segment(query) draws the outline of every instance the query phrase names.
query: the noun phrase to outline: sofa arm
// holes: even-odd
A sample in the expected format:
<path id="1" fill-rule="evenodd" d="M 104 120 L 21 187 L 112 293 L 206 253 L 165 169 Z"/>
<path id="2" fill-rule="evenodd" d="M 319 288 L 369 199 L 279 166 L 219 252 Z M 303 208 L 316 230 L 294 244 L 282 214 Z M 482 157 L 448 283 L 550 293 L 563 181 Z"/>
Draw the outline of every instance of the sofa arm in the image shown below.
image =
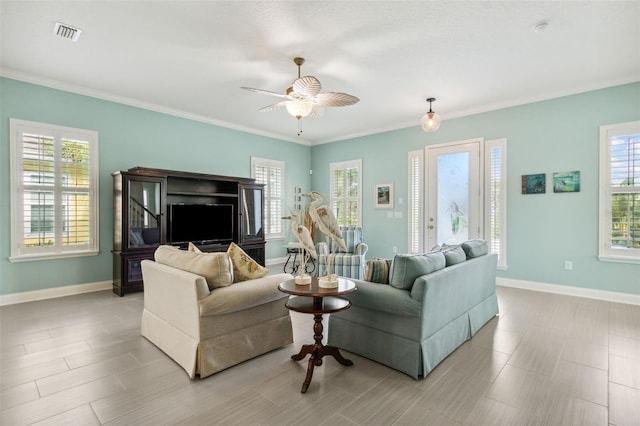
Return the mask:
<path id="1" fill-rule="evenodd" d="M 325 255 L 329 254 L 329 250 L 328 245 L 326 242 L 320 242 L 316 244 L 316 251 L 318 255 Z"/>
<path id="2" fill-rule="evenodd" d="M 410 292 L 412 298 L 419 301 L 422 306 L 422 330 L 423 336 L 429 336 L 445 325 L 466 313 L 480 302 L 495 293 L 495 275 L 497 255 L 490 254 L 450 266 L 438 271 L 418 277 L 415 281 Z"/>
<path id="3" fill-rule="evenodd" d="M 144 309 L 188 335 L 195 338 L 199 338 L 199 319 L 200 315 L 199 300 L 210 294 L 205 278 L 198 275 L 149 260 L 143 260 L 141 264 L 144 282 Z"/>
<path id="4" fill-rule="evenodd" d="M 362 255 L 364 256 L 367 253 L 368 249 L 368 245 L 365 243 L 359 243 L 355 248 L 355 254 Z"/>

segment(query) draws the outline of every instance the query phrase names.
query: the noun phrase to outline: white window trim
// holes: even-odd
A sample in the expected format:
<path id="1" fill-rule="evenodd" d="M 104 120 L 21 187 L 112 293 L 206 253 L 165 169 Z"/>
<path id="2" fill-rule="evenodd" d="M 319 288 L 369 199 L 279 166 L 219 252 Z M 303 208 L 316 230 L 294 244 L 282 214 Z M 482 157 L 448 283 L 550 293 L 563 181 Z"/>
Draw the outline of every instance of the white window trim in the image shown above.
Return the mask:
<path id="1" fill-rule="evenodd" d="M 600 126 L 600 146 L 599 159 L 600 163 L 599 178 L 599 242 L 598 259 L 604 261 L 630 263 L 640 263 L 640 249 L 623 249 L 611 247 L 611 197 L 610 174 L 610 139 L 618 135 L 635 134 L 640 133 L 640 121 L 632 121 L 623 123 Z"/>
<path id="2" fill-rule="evenodd" d="M 281 197 L 277 197 L 281 201 L 280 205 L 281 207 L 280 212 L 274 212 L 278 217 L 282 217 L 284 214 L 286 195 L 285 184 L 285 162 L 280 160 L 276 160 L 251 156 L 251 174 L 252 178 L 256 179 L 255 170 L 256 166 L 272 168 L 279 168 L 281 171 Z M 265 232 L 265 240 L 269 241 L 272 240 L 283 240 L 285 237 L 285 227 L 281 223 L 281 232 L 277 233 L 269 233 Z M 265 215 L 264 222 L 268 224 L 270 219 L 269 215 L 272 214 L 268 208 L 270 204 L 269 202 L 272 197 L 265 192 L 264 197 Z M 271 229 L 268 226 L 267 229 Z"/>
<path id="3" fill-rule="evenodd" d="M 17 262 L 87 256 L 93 256 L 99 254 L 99 215 L 98 202 L 99 198 L 98 143 L 98 133 L 94 131 L 47 124 L 10 118 L 10 140 L 11 220 L 11 247 L 9 261 Z M 89 190 L 91 203 L 90 208 L 90 215 L 93 219 L 90 223 L 90 242 L 82 248 L 75 246 L 65 247 L 57 244 L 53 246 L 33 248 L 23 248 L 24 218 L 24 176 L 22 164 L 23 159 L 22 148 L 22 133 L 32 133 L 53 136 L 56 141 L 62 139 L 81 140 L 89 142 L 89 165 L 91 172 L 89 177 L 90 181 Z"/>
<path id="4" fill-rule="evenodd" d="M 501 209 L 500 226 L 500 249 L 498 255 L 498 263 L 497 268 L 501 270 L 507 270 L 507 190 L 507 139 L 490 140 L 485 142 L 485 166 L 484 170 L 485 174 L 484 182 L 485 188 L 485 195 L 484 204 L 485 210 L 484 214 L 485 218 L 484 231 L 485 238 L 491 238 L 491 203 L 489 202 L 491 181 L 491 151 L 493 147 L 501 147 L 501 162 L 500 167 L 502 174 L 500 189 L 500 196 L 498 201 Z"/>
<path id="5" fill-rule="evenodd" d="M 362 165 L 362 159 L 355 159 L 346 161 L 330 163 L 329 183 L 330 191 L 330 205 L 332 209 L 335 204 L 336 196 L 334 192 L 333 181 L 333 176 L 335 171 L 338 170 L 350 168 L 358 168 L 358 194 L 356 198 L 358 205 L 358 221 L 357 226 L 362 228 L 362 212 L 363 208 L 362 201 L 362 194 L 363 190 L 362 185 L 362 176 L 363 172 Z M 334 215 L 338 216 L 337 212 L 334 209 Z"/>

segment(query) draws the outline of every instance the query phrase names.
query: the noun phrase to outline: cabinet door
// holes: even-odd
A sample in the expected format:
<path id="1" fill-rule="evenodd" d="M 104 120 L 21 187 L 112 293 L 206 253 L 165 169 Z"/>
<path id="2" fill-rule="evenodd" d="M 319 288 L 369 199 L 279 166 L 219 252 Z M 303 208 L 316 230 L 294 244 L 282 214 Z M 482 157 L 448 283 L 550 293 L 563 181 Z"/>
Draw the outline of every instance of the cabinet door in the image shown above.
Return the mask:
<path id="1" fill-rule="evenodd" d="M 239 228 L 240 236 L 240 242 L 260 241 L 264 240 L 263 220 L 263 185 L 240 185 L 240 214 L 239 218 L 240 224 Z"/>
<path id="2" fill-rule="evenodd" d="M 165 242 L 165 226 L 164 222 L 165 212 L 165 180 L 161 178 L 129 176 L 125 183 L 126 189 L 124 212 L 127 216 L 123 238 L 127 248 L 139 248 L 159 245 Z"/>

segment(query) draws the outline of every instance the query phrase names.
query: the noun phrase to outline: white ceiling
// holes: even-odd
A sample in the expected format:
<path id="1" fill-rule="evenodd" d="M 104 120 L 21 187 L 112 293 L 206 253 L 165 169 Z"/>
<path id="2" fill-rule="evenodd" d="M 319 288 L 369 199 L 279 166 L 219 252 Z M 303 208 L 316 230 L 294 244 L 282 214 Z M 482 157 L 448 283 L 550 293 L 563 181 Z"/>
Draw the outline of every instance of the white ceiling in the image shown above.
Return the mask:
<path id="1" fill-rule="evenodd" d="M 426 97 L 437 97 L 433 107 L 445 119 L 640 80 L 640 1 L 150 1 L 1 1 L 1 73 L 5 76 L 157 110 L 245 131 L 308 144 L 316 144 L 417 125 L 428 108 Z M 284 93 L 298 74 L 292 59 L 298 55 L 306 58 L 301 74 L 317 76 L 326 91 L 346 92 L 361 98 L 355 106 L 328 109 L 323 118 L 302 120 L 304 134 L 298 138 L 296 120 L 283 109 L 262 114 L 256 110 L 280 99 L 241 90 L 242 85 Z M 74 42 L 52 35 L 56 20 L 83 30 L 79 41 Z M 536 32 L 531 28 L 542 20 L 550 22 L 546 32 Z"/>

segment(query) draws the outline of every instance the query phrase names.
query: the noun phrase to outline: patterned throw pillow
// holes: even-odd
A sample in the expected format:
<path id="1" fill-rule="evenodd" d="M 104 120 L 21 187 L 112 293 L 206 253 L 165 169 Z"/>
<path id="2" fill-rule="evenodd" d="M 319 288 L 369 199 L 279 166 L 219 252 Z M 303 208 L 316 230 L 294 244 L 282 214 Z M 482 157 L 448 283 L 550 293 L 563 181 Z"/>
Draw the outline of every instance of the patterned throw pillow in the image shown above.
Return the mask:
<path id="1" fill-rule="evenodd" d="M 269 270 L 260 265 L 242 250 L 239 246 L 232 242 L 227 251 L 228 256 L 230 257 L 233 265 L 234 275 L 233 283 L 264 277 L 269 273 Z"/>
<path id="2" fill-rule="evenodd" d="M 389 272 L 391 263 L 390 259 L 375 258 L 367 261 L 366 266 L 365 277 L 365 281 L 366 281 L 384 284 L 389 284 Z"/>

